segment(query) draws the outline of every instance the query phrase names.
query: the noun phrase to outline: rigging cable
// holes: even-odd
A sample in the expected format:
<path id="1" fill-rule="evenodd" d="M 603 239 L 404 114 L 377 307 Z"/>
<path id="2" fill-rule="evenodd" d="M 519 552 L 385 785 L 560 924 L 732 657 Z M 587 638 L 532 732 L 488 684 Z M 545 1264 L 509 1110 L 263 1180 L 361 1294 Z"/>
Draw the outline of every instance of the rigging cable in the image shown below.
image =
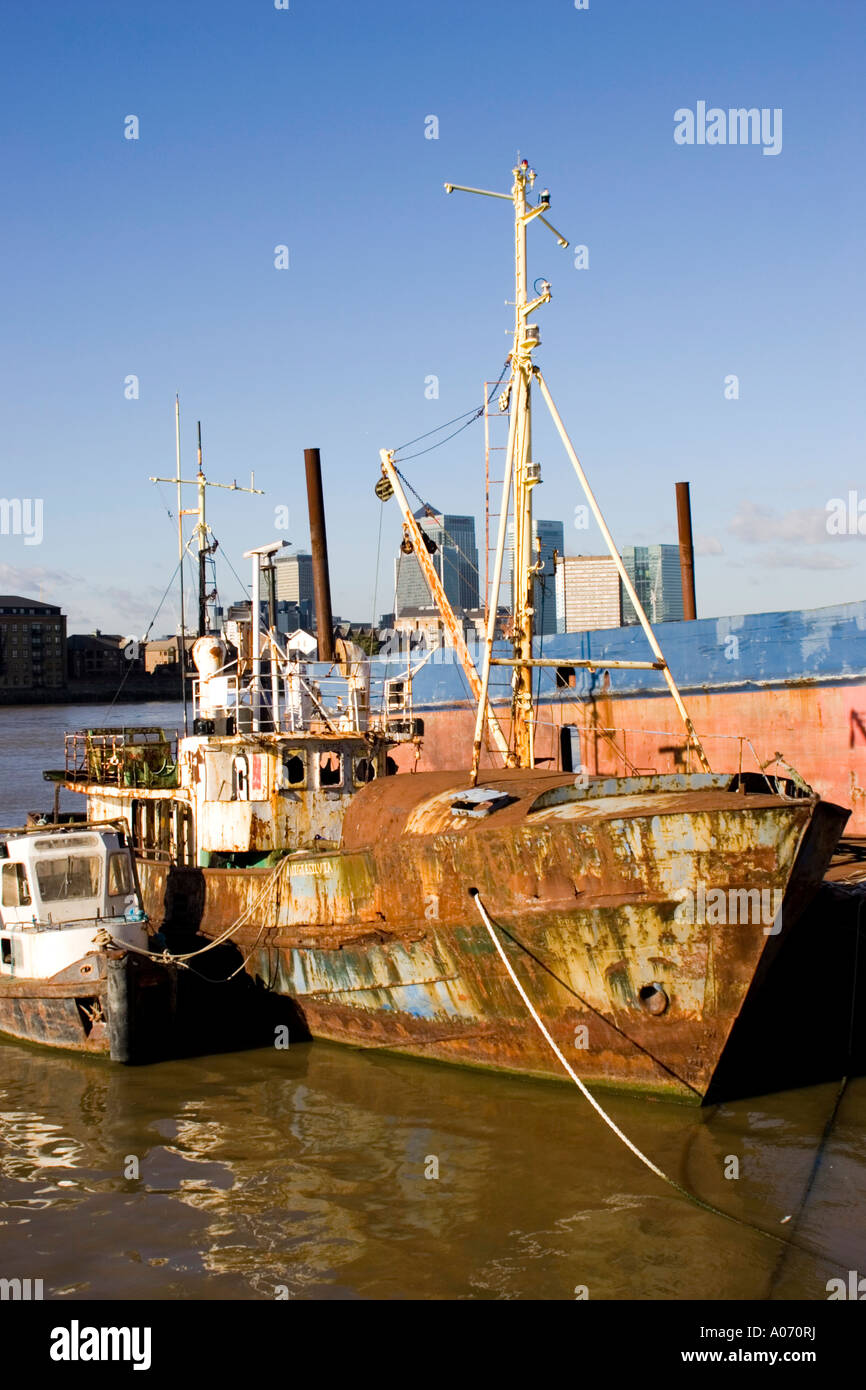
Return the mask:
<path id="1" fill-rule="evenodd" d="M 180 569 L 180 562 L 179 560 L 156 609 L 141 640 L 142 645 L 146 642 L 151 630 Z M 129 662 L 128 667 L 112 700 L 105 712 L 105 718 L 111 713 L 119 697 L 132 670 L 132 662 Z"/>
<path id="2" fill-rule="evenodd" d="M 465 421 L 453 433 L 437 443 L 412 455 L 407 455 L 402 461 L 418 457 L 435 450 L 452 439 L 475 420 L 483 416 L 486 409 L 502 382 L 511 364 L 510 355 L 506 360 L 498 378 L 493 384 L 482 407 L 465 412 L 440 426 L 408 441 L 393 451 L 395 456 L 402 450 L 435 434 L 460 420 Z M 427 500 L 422 497 L 397 466 L 395 457 L 393 461 L 397 475 L 429 515 L 436 515 L 435 510 Z M 442 534 L 464 562 L 480 578 L 479 566 L 467 555 L 443 526 Z M 443 564 L 443 583 L 444 581 L 444 562 Z"/>
<path id="3" fill-rule="evenodd" d="M 215 543 L 219 546 L 219 556 L 224 559 L 241 589 L 241 591 L 245 596 L 249 586 L 240 577 L 237 573 L 232 564 L 227 551 L 223 549 L 212 529 L 211 534 Z"/>
<path id="4" fill-rule="evenodd" d="M 438 444 L 409 457 L 415 457 L 439 447 L 453 437 L 474 420 L 483 416 L 485 405 L 480 408 L 474 408 L 461 414 L 433 429 L 404 443 L 392 451 L 394 456 L 412 445 L 436 434 L 461 420 L 467 421 L 459 429 Z M 510 356 L 506 361 L 498 378 L 487 397 L 485 404 L 489 404 L 510 365 Z"/>

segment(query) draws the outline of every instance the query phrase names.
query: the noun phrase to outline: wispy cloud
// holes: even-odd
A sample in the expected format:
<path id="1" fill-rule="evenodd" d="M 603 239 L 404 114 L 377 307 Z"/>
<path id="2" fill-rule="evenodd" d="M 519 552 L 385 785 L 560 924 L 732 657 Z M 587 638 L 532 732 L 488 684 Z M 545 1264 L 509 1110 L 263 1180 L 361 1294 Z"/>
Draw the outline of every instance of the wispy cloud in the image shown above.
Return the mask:
<path id="1" fill-rule="evenodd" d="M 827 513 L 825 508 L 801 508 L 779 513 L 770 508 L 744 500 L 727 527 L 729 533 L 748 544 L 766 545 L 772 541 L 794 543 L 801 545 L 819 545 L 827 542 L 830 538 L 827 531 Z M 821 568 L 836 568 L 836 565 L 828 565 Z"/>
<path id="2" fill-rule="evenodd" d="M 727 527 L 728 533 L 751 549 L 728 561 L 731 567 L 759 570 L 836 571 L 852 568 L 855 563 L 848 548 L 842 550 L 837 542 L 845 537 L 830 536 L 827 529 L 828 511 L 817 507 L 792 509 L 782 512 L 748 501 L 742 501 Z"/>
<path id="3" fill-rule="evenodd" d="M 60 606 L 67 617 L 68 632 L 118 631 L 126 635 L 143 635 L 153 617 L 164 591 L 151 585 L 136 589 L 120 586 L 102 585 L 71 572 L 36 566 L 27 569 L 7 564 L 0 564 L 0 591 L 17 594 Z M 173 631 L 177 620 L 176 599 L 169 594 L 158 615 L 151 636 Z"/>
<path id="4" fill-rule="evenodd" d="M 837 553 L 792 548 L 788 549 L 780 548 L 770 548 L 759 552 L 755 558 L 758 564 L 765 568 L 777 569 L 788 568 L 803 570 L 837 570 L 855 567 L 854 559 L 845 559 Z"/>

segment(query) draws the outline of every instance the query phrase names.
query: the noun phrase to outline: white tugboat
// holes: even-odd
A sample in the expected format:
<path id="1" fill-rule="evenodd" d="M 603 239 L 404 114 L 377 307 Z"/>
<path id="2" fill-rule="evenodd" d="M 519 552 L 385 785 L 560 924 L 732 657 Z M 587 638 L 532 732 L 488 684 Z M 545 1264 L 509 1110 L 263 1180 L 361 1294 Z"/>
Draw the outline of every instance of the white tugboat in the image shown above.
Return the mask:
<path id="1" fill-rule="evenodd" d="M 109 1054 L 112 1060 L 126 1063 L 145 1060 L 160 1053 L 172 1030 L 175 992 L 175 968 L 160 961 L 149 952 L 148 926 L 125 826 L 116 822 L 78 823 L 4 832 L 0 850 L 0 1031 L 19 1039 L 84 1052 Z"/>

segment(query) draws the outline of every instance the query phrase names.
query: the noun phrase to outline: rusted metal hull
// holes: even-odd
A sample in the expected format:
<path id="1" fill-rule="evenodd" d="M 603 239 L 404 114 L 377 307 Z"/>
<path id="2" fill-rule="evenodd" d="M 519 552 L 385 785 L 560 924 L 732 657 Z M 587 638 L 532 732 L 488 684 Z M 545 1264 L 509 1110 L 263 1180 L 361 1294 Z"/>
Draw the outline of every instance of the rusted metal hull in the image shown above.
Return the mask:
<path id="1" fill-rule="evenodd" d="M 4 977 L 0 981 L 0 1032 L 19 1040 L 84 1053 L 101 1054 L 124 1064 L 153 1060 L 168 1053 L 174 1024 L 176 968 L 125 952 L 94 951 L 48 980 Z"/>
<path id="2" fill-rule="evenodd" d="M 575 801 L 567 776 L 501 771 L 489 774 L 488 783 L 508 793 L 513 803 L 485 824 L 455 817 L 450 806 L 460 775 L 445 773 L 390 779 L 359 792 L 346 818 L 342 851 L 287 859 L 277 874 L 263 869 L 172 869 L 142 860 L 139 870 L 148 913 L 167 933 L 198 931 L 211 939 L 249 909 L 250 920 L 234 937 L 239 962 L 268 989 L 293 1000 L 304 1028 L 314 1037 L 541 1077 L 562 1077 L 561 1069 L 526 1013 L 473 906 L 469 889 L 477 889 L 501 936 L 514 969 L 560 1047 L 586 1081 L 697 1102 L 842 1074 L 837 1037 L 813 1036 L 804 1075 L 790 1075 L 788 1035 L 803 1038 L 803 997 L 818 962 L 833 960 L 832 987 L 819 1002 L 830 1020 L 850 1011 L 850 976 L 842 960 L 849 947 L 811 929 L 802 912 L 820 884 L 848 813 L 824 802 L 723 789 L 613 792 Z M 767 1048 L 766 1019 L 774 1020 L 770 1057 L 749 1058 L 753 1035 Z M 758 920 L 730 921 L 730 903 L 755 905 Z M 723 921 L 699 908 L 712 892 L 724 895 Z"/>

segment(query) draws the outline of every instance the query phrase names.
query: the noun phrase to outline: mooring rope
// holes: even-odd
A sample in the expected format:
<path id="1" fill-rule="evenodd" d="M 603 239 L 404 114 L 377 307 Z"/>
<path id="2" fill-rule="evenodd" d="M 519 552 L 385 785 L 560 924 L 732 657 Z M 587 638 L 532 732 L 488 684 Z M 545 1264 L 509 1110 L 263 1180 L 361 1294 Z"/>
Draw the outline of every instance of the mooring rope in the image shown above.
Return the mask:
<path id="1" fill-rule="evenodd" d="M 788 1248 L 794 1248 L 813 1257 L 828 1259 L 823 1253 L 719 1208 L 699 1197 L 667 1174 L 634 1144 L 617 1125 L 595 1098 L 567 1060 L 548 1030 L 527 995 L 506 955 L 477 889 L 469 890 L 481 918 L 507 973 L 531 1017 L 561 1064 L 584 1097 L 604 1122 L 624 1145 L 656 1176 L 671 1187 L 689 1202 L 710 1213 L 751 1231 L 761 1234 Z"/>
<path id="2" fill-rule="evenodd" d="M 277 893 L 279 877 L 290 861 L 287 857 L 280 860 L 268 876 L 259 892 L 238 917 L 219 935 L 195 951 L 184 953 L 173 953 L 167 950 L 154 952 L 140 948 L 128 943 L 117 941 L 105 927 L 100 928 L 95 939 L 100 947 L 111 947 L 144 956 L 153 961 L 164 964 L 173 964 L 189 969 L 188 962 L 218 947 L 228 940 L 247 924 L 253 914 L 266 897 L 274 896 L 272 916 L 276 916 L 278 901 Z M 254 947 L 263 933 L 261 928 Z M 240 967 L 233 974 L 239 973 Z"/>

